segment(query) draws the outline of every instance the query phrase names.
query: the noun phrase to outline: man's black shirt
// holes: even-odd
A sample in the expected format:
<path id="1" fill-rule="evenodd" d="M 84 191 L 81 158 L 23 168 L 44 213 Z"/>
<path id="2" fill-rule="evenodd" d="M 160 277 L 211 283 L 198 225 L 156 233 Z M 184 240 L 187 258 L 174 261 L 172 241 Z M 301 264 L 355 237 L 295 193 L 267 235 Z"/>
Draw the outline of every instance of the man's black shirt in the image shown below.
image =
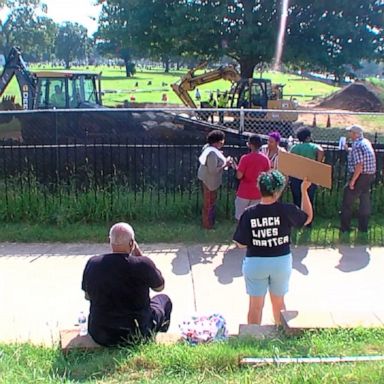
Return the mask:
<path id="1" fill-rule="evenodd" d="M 136 321 L 140 323 L 140 328 L 149 328 L 152 317 L 150 303 L 149 288 L 155 289 L 161 287 L 164 283 L 164 279 L 152 260 L 144 256 L 134 256 L 122 253 L 112 253 L 92 257 L 87 263 L 83 275 L 82 288 L 89 296 L 91 303 L 90 309 L 89 328 L 90 333 L 97 341 L 97 335 L 100 329 L 123 329 L 127 330 L 133 327 Z"/>

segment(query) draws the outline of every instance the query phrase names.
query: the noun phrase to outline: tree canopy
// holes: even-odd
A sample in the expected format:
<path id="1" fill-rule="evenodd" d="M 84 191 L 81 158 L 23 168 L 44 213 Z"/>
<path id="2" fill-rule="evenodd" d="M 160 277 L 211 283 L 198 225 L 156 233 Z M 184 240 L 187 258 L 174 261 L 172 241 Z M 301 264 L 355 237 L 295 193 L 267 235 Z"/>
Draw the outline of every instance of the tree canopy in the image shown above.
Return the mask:
<path id="1" fill-rule="evenodd" d="M 289 11 L 289 23 L 286 43 L 287 47 L 286 60 L 298 66 L 334 73 L 337 79 L 347 71 L 347 66 L 359 68 L 361 59 L 382 61 L 384 57 L 384 37 L 383 33 L 384 23 L 384 2 L 375 0 L 360 2 L 355 2 L 347 0 L 325 0 L 321 2 L 315 2 L 307 0 L 294 1 Z"/>
<path id="2" fill-rule="evenodd" d="M 194 57 L 198 60 L 216 60 L 227 55 L 240 65 L 242 77 L 252 77 L 255 66 L 273 61 L 282 10 L 282 0 L 229 0 L 225 2 L 202 0 L 100 0 L 103 5 L 103 9 L 98 36 L 102 40 L 131 53 L 130 58 L 150 56 L 163 58 L 177 56 Z M 361 59 L 380 60 L 383 54 L 383 10 L 384 4 L 382 0 L 367 0 L 363 2 L 352 2 L 348 0 L 325 0 L 321 2 L 314 2 L 310 0 L 293 0 L 289 2 L 284 62 L 288 64 L 315 68 L 336 73 L 343 70 L 346 64 L 357 66 Z"/>

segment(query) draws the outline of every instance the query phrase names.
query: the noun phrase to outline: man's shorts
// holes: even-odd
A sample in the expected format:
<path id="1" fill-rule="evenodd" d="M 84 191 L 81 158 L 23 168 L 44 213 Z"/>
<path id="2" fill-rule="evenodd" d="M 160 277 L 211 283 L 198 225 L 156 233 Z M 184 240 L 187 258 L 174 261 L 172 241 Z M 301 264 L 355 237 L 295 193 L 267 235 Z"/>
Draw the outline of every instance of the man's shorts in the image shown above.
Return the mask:
<path id="1" fill-rule="evenodd" d="M 251 296 L 264 296 L 268 290 L 273 294 L 277 296 L 284 296 L 288 291 L 290 278 L 292 270 L 292 253 L 283 256 L 273 257 L 245 257 L 243 261 L 242 271 L 245 279 L 247 294 Z"/>
<path id="2" fill-rule="evenodd" d="M 247 207 L 258 204 L 261 201 L 259 200 L 253 200 L 236 197 L 235 200 L 235 216 L 236 220 L 239 220 L 242 214 Z"/>

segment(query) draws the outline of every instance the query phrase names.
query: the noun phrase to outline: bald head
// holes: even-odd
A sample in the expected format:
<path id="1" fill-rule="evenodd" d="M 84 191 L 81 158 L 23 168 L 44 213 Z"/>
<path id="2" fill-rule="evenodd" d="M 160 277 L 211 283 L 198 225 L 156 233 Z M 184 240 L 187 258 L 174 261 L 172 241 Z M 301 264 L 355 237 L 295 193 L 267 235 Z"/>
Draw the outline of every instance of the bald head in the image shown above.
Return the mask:
<path id="1" fill-rule="evenodd" d="M 115 224 L 110 228 L 109 235 L 110 244 L 113 250 L 114 251 L 119 252 L 126 251 L 130 250 L 134 241 L 134 231 L 132 227 L 128 224 L 123 222 L 120 222 Z"/>

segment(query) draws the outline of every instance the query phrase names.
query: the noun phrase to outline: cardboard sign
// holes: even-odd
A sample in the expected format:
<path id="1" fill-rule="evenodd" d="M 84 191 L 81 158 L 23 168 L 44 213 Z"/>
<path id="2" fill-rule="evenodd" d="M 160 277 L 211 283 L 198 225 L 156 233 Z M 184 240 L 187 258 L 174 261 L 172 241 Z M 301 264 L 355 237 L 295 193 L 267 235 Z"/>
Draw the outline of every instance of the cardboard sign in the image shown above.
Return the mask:
<path id="1" fill-rule="evenodd" d="M 331 189 L 332 187 L 332 166 L 301 156 L 287 152 L 280 151 L 278 159 L 278 170 L 287 176 L 295 177 L 299 179 L 303 179 L 306 177 L 312 183 Z"/>

